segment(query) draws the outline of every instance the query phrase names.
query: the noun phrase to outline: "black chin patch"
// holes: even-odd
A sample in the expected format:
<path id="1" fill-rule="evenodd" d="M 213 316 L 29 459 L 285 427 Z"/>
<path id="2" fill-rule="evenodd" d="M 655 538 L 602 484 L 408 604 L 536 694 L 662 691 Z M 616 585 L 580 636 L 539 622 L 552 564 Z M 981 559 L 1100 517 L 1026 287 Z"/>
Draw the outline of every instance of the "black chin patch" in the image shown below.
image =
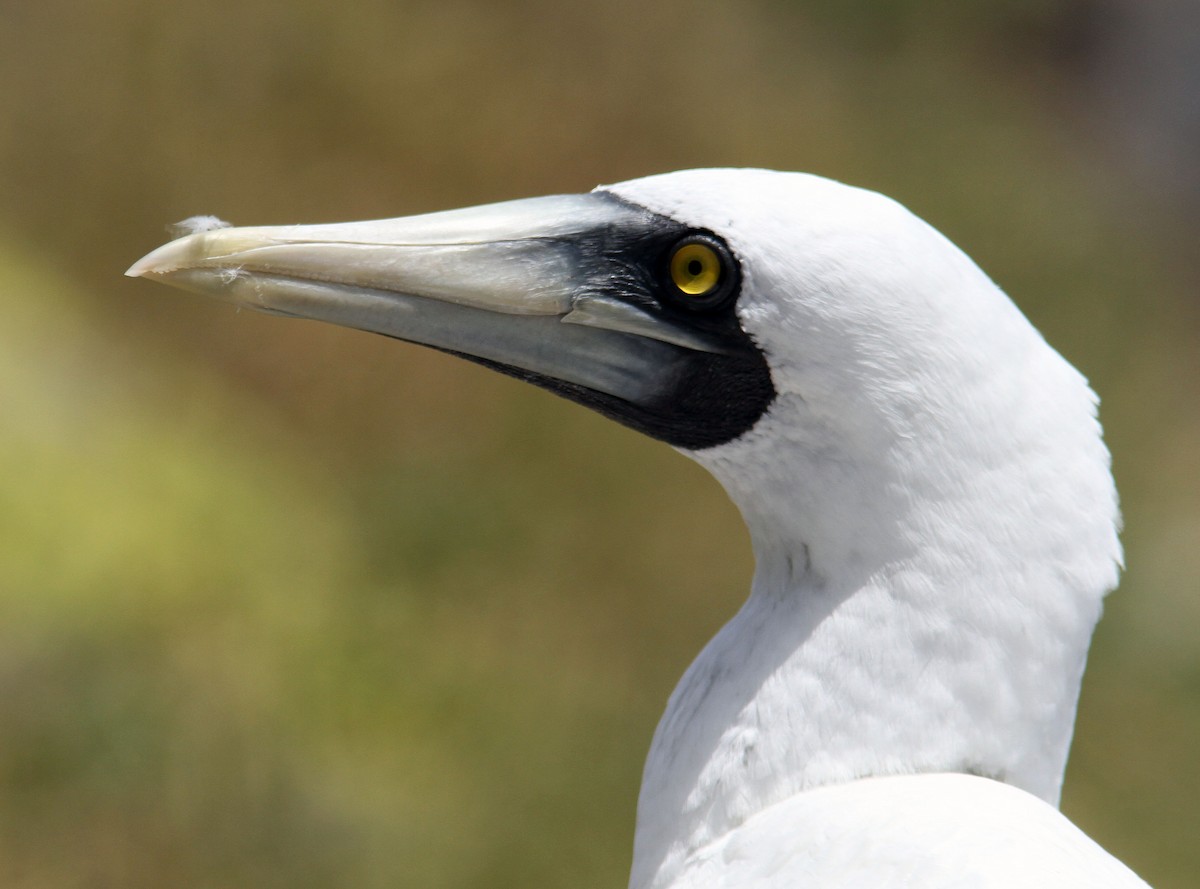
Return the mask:
<path id="1" fill-rule="evenodd" d="M 751 429 L 773 401 L 776 394 L 765 359 L 756 348 L 733 356 L 691 352 L 683 370 L 674 374 L 674 379 L 665 381 L 651 404 L 640 405 L 576 384 L 462 353 L 451 353 L 507 375 L 533 384 L 590 408 L 628 427 L 673 446 L 689 450 L 700 450 L 728 443 Z"/>
<path id="2" fill-rule="evenodd" d="M 515 366 L 451 350 L 447 352 L 566 397 L 631 428 L 682 449 L 699 450 L 726 444 L 750 430 L 774 400 L 776 393 L 765 356 L 741 327 L 735 308 L 743 276 L 735 254 L 715 232 L 694 229 L 606 193 L 593 193 L 597 199 L 617 202 L 626 211 L 621 222 L 553 239 L 570 254 L 577 296 L 593 296 L 624 301 L 671 327 L 693 331 L 720 348 L 720 352 L 698 351 L 679 346 L 676 357 L 653 384 L 652 394 L 635 402 Z M 686 239 L 715 242 L 730 265 L 725 271 L 733 280 L 720 303 L 700 308 L 682 302 L 670 282 L 669 260 L 674 248 Z"/>

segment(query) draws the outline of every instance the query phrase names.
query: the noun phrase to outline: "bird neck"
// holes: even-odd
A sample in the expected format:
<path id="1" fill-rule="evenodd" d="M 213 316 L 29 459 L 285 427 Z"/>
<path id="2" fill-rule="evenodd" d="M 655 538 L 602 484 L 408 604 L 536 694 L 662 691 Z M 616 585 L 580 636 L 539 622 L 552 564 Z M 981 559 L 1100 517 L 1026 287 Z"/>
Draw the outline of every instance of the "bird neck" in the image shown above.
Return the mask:
<path id="1" fill-rule="evenodd" d="M 705 647 L 673 692 L 652 743 L 640 791 L 631 888 L 664 886 L 693 853 L 775 803 L 808 789 L 882 774 L 961 772 L 996 777 L 1057 805 L 1086 653 L 1103 594 L 1116 582 L 1115 508 L 1105 452 L 1091 422 L 1075 461 L 1035 460 L 1037 440 L 1015 447 L 1013 460 L 923 459 L 917 442 L 901 439 L 881 452 L 840 463 L 819 448 L 799 451 L 789 462 L 753 453 L 767 436 L 703 459 L 741 508 L 753 541 L 757 566 L 751 594 L 741 610 Z M 764 477 L 771 467 L 783 467 L 778 477 Z"/>

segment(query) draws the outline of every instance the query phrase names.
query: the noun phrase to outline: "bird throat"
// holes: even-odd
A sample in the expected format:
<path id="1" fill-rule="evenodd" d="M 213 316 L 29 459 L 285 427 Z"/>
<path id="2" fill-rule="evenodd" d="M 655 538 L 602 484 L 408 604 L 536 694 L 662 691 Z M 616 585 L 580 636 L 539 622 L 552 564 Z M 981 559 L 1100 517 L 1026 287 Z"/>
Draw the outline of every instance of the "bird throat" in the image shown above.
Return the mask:
<path id="1" fill-rule="evenodd" d="M 668 884 L 690 858 L 761 811 L 808 790 L 870 776 L 954 772 L 987 776 L 1013 784 L 1057 805 L 1090 633 L 1098 616 L 1098 601 L 1064 595 L 1061 581 L 1029 567 L 1031 554 L 988 547 L 989 526 L 970 527 L 967 515 L 986 515 L 968 489 L 963 502 L 888 500 L 886 484 L 875 488 L 879 526 L 809 541 L 809 529 L 838 527 L 837 502 L 822 502 L 817 485 L 795 482 L 810 493 L 789 516 L 757 514 L 747 508 L 737 482 L 710 465 L 743 511 L 754 543 L 757 570 L 750 598 L 695 659 L 672 694 L 655 734 L 644 770 L 630 886 L 639 889 Z M 784 482 L 771 486 L 758 479 L 748 488 L 787 492 Z"/>

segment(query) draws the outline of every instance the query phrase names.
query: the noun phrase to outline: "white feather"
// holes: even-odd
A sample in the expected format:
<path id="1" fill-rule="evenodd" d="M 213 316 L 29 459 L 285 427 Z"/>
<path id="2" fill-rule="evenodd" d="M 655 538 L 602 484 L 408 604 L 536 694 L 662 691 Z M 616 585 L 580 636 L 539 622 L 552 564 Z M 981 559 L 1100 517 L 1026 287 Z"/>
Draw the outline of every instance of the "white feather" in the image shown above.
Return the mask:
<path id="1" fill-rule="evenodd" d="M 670 699 L 651 747 L 639 802 L 631 887 L 1086 885 L 1063 878 L 1081 834 L 1056 812 L 1088 645 L 1105 593 L 1116 585 L 1120 561 L 1117 502 L 1091 390 L 975 264 L 935 230 L 883 196 L 812 176 L 747 170 L 700 170 L 653 177 L 607 188 L 620 197 L 724 237 L 743 265 L 739 320 L 766 355 L 779 396 L 753 430 L 728 445 L 690 454 L 716 476 L 743 512 L 758 562 L 750 599 L 695 660 Z M 1044 878 L 990 882 L 933 866 L 947 828 L 956 825 L 980 861 L 999 866 L 1012 845 L 1043 838 Z M 996 781 L 939 778 L 943 772 L 978 774 Z M 1128 874 L 1114 862 L 1081 873 Z M 1091 844 L 1079 860 L 1106 860 Z M 889 775 L 917 775 L 902 782 L 877 780 Z"/>
<path id="2" fill-rule="evenodd" d="M 782 887 L 845 887 L 849 889 L 952 889 L 1144 889 L 1145 883 L 1066 820 L 1053 806 L 1011 786 L 971 775 L 937 774 L 864 779 L 798 794 L 762 812 L 694 855 L 670 885 L 675 889 L 778 889 Z"/>
<path id="3" fill-rule="evenodd" d="M 187 235 L 212 231 L 232 227 L 231 223 L 224 221 L 213 215 L 195 215 L 167 227 L 173 238 L 180 238 Z"/>

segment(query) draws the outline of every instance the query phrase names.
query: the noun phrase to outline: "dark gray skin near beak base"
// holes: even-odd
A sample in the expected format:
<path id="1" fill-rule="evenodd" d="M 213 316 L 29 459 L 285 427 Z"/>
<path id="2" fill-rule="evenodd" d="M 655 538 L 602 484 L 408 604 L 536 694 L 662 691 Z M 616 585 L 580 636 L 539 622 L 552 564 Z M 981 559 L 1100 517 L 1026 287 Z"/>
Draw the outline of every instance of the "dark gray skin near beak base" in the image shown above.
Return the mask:
<path id="1" fill-rule="evenodd" d="M 739 325 L 734 309 L 739 275 L 733 255 L 723 246 L 729 296 L 721 305 L 696 308 L 671 287 L 667 266 L 671 248 L 694 233 L 688 227 L 602 192 L 530 199 L 398 219 L 324 225 L 210 229 L 181 237 L 148 254 L 126 272 L 269 313 L 327 321 L 433 347 L 528 381 L 586 405 L 626 425 L 681 448 L 694 450 L 726 443 L 749 429 L 775 397 L 765 359 Z"/>

